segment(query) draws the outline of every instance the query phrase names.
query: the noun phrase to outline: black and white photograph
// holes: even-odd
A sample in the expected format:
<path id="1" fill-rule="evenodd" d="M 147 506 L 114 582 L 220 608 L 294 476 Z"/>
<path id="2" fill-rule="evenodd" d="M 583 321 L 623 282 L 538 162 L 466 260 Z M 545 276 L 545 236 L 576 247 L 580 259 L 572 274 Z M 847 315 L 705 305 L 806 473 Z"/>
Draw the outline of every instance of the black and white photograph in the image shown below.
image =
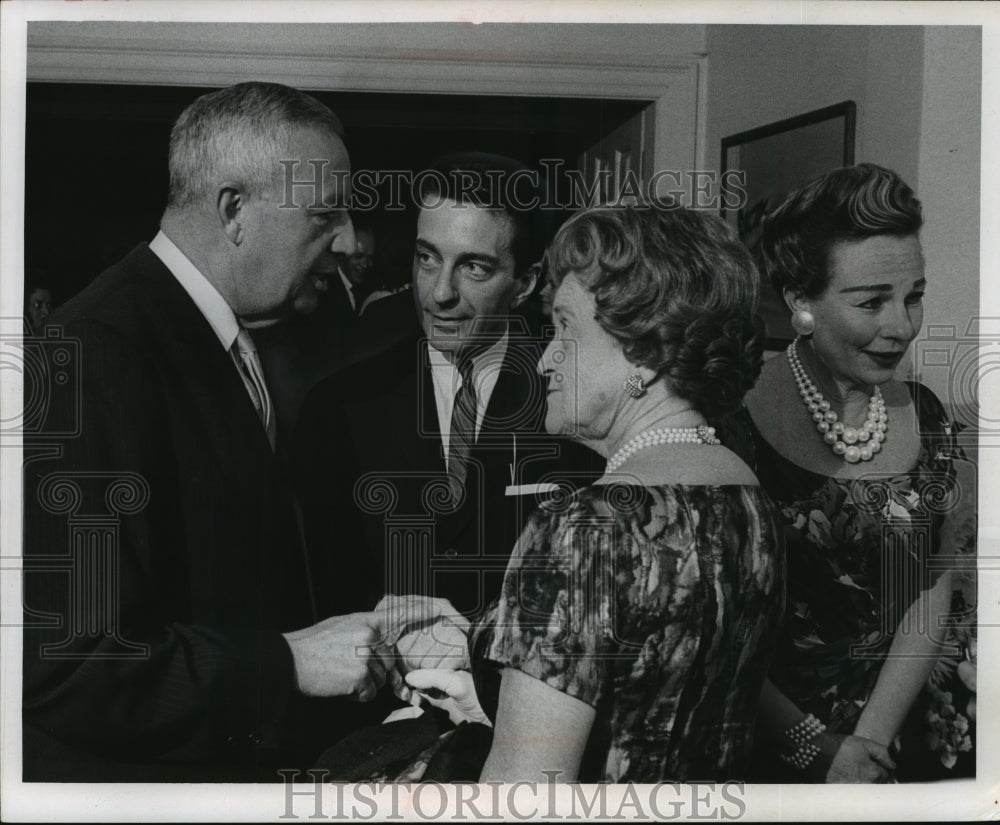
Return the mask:
<path id="1" fill-rule="evenodd" d="M 1000 553 L 994 517 L 997 390 L 990 384 L 1000 338 L 998 247 L 1000 16 L 988 3 L 838 2 L 411 2 L 211 2 L 10 0 L 0 4 L 0 514 L 0 815 L 5 821 L 460 820 L 958 820 L 996 818 Z"/>

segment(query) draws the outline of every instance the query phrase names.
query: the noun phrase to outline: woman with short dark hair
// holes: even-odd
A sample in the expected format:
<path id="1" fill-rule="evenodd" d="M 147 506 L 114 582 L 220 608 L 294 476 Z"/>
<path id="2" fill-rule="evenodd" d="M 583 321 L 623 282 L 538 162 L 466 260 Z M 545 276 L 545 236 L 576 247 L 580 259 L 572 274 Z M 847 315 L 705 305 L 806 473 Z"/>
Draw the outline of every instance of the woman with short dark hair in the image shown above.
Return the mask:
<path id="1" fill-rule="evenodd" d="M 747 401 L 759 480 L 781 510 L 788 553 L 788 611 L 763 708 L 761 734 L 768 747 L 755 764 L 766 781 L 890 782 L 895 766 L 888 750 L 940 653 L 938 621 L 949 609 L 951 574 L 942 557 L 957 550 L 950 528 L 958 509 L 972 505 L 957 492 L 955 459 L 960 458 L 941 403 L 925 386 L 896 380 L 896 370 L 920 328 L 927 280 L 919 235 L 922 208 L 913 191 L 893 172 L 868 163 L 827 173 L 792 193 L 765 221 L 757 252 L 759 265 L 788 306 L 797 337 L 783 354 L 767 362 Z"/>

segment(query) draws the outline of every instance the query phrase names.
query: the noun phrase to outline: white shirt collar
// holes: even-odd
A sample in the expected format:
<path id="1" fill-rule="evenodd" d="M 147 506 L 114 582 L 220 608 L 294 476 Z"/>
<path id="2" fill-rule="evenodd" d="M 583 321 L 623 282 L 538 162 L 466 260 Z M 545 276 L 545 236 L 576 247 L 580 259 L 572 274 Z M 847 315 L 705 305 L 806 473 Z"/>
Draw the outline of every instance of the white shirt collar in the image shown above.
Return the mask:
<path id="1" fill-rule="evenodd" d="M 338 268 L 338 273 L 343 284 L 346 293 L 351 305 L 352 309 L 357 310 L 356 299 L 353 290 L 353 285 L 344 273 L 342 269 Z"/>
<path id="2" fill-rule="evenodd" d="M 240 328 L 235 314 L 222 296 L 197 268 L 178 248 L 161 229 L 149 245 L 150 250 L 156 254 L 188 294 L 211 326 L 223 347 L 229 352 L 235 342 Z"/>

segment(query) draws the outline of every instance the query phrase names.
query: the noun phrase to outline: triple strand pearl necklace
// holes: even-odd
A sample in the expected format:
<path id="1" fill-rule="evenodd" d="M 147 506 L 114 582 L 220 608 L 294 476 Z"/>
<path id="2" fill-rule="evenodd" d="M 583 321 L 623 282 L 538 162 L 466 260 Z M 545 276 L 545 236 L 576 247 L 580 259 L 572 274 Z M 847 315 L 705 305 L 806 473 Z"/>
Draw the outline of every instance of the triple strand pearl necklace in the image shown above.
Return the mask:
<path id="1" fill-rule="evenodd" d="M 689 443 L 711 445 L 717 445 L 721 443 L 715 436 L 715 429 L 706 425 L 700 425 L 695 427 L 681 428 L 660 428 L 647 430 L 632 438 L 608 460 L 605 473 L 609 474 L 614 472 L 629 458 L 637 452 L 646 448 L 666 444 Z"/>
<path id="2" fill-rule="evenodd" d="M 865 423 L 860 428 L 848 427 L 838 420 L 837 413 L 830 409 L 830 404 L 807 375 L 797 352 L 798 337 L 787 348 L 788 361 L 800 394 L 826 444 L 830 446 L 833 452 L 848 462 L 869 461 L 881 450 L 888 426 L 886 409 L 880 388 L 876 386 L 870 399 Z"/>

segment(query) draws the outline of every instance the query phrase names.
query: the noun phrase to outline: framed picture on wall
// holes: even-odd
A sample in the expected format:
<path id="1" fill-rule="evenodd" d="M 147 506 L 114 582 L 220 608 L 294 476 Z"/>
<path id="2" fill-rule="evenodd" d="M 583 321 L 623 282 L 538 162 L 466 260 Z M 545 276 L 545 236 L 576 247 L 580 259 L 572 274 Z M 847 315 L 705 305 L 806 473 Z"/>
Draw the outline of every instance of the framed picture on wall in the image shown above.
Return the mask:
<path id="1" fill-rule="evenodd" d="M 752 247 L 758 237 L 763 217 L 781 203 L 788 193 L 817 175 L 838 167 L 853 164 L 854 158 L 856 104 L 852 100 L 840 103 L 762 126 L 723 138 L 721 144 L 721 169 L 723 173 L 735 170 L 745 174 L 746 201 L 739 210 L 722 210 L 721 216 L 736 229 L 744 243 Z M 761 284 L 761 313 L 767 327 L 767 349 L 783 349 L 794 337 L 787 308 L 768 282 Z"/>

